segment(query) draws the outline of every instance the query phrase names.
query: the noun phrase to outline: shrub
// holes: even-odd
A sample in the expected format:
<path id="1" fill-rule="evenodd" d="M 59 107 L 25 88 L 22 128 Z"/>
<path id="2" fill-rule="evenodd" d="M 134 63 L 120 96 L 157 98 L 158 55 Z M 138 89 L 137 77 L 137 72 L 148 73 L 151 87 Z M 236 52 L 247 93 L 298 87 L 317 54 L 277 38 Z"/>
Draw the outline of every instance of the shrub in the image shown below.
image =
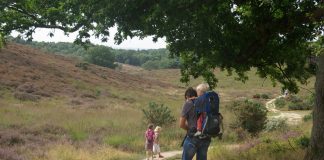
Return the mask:
<path id="1" fill-rule="evenodd" d="M 258 99 L 262 97 L 261 96 L 260 94 L 257 94 L 253 95 L 253 99 L 254 98 Z"/>
<path id="2" fill-rule="evenodd" d="M 287 97 L 287 100 L 293 103 L 298 103 L 303 102 L 302 99 L 301 100 L 298 96 L 294 95 L 291 95 Z"/>
<path id="3" fill-rule="evenodd" d="M 279 108 L 284 108 L 286 104 L 286 102 L 285 98 L 284 98 L 280 97 L 282 98 L 277 98 L 275 101 L 275 106 Z"/>
<path id="4" fill-rule="evenodd" d="M 81 62 L 75 65 L 75 67 L 81 68 L 83 70 L 87 70 L 89 65 L 90 64 L 83 62 Z"/>
<path id="5" fill-rule="evenodd" d="M 295 143 L 300 146 L 300 147 L 304 149 L 308 147 L 310 144 L 310 138 L 304 135 L 305 136 L 302 136 L 295 140 Z"/>
<path id="6" fill-rule="evenodd" d="M 252 136 L 256 136 L 258 133 L 264 129 L 266 124 L 267 118 L 267 110 L 265 106 L 260 103 L 247 100 L 243 101 L 238 101 L 234 102 L 232 107 L 231 107 L 233 111 L 236 116 L 236 119 L 233 125 L 235 129 L 240 127 L 249 132 Z"/>
<path id="7" fill-rule="evenodd" d="M 269 99 L 271 97 L 267 94 L 263 93 L 262 95 L 261 93 L 261 98 L 265 99 Z"/>
<path id="8" fill-rule="evenodd" d="M 90 48 L 87 52 L 88 56 L 86 59 L 88 62 L 101 66 L 111 68 L 115 68 L 117 65 L 113 62 L 115 61 L 115 57 L 114 53 L 112 53 L 108 47 L 100 46 Z"/>
<path id="9" fill-rule="evenodd" d="M 116 68 L 114 68 L 118 71 L 121 71 L 123 67 L 122 68 L 122 64 L 116 63 Z"/>
<path id="10" fill-rule="evenodd" d="M 265 130 L 268 131 L 280 130 L 287 129 L 288 126 L 286 121 L 288 120 L 285 118 L 273 118 L 269 120 L 267 121 L 269 122 L 267 122 Z"/>
<path id="11" fill-rule="evenodd" d="M 303 118 L 303 121 L 306 122 L 310 120 L 312 120 L 312 113 L 307 115 L 306 114 Z"/>
<path id="12" fill-rule="evenodd" d="M 263 99 L 268 99 L 271 97 L 267 94 L 265 93 L 259 94 L 260 93 L 253 95 L 253 98 L 258 99 L 262 98 Z"/>
<path id="13" fill-rule="evenodd" d="M 169 125 L 174 122 L 175 122 L 175 120 L 174 116 L 171 115 L 171 111 L 168 107 L 163 104 L 160 105 L 154 102 L 150 102 L 147 109 L 142 109 L 144 116 L 146 119 L 148 123 L 153 123 L 153 124 L 162 126 L 165 125 Z"/>
<path id="14" fill-rule="evenodd" d="M 290 103 L 288 106 L 288 110 L 309 110 L 313 108 L 315 104 L 315 95 L 313 94 L 311 95 L 307 98 L 308 99 L 303 100 L 300 98 L 294 95 L 288 97 L 287 100 L 291 102 Z"/>
<path id="15" fill-rule="evenodd" d="M 311 107 L 304 103 L 292 103 L 288 105 L 288 110 L 308 110 L 313 109 Z"/>

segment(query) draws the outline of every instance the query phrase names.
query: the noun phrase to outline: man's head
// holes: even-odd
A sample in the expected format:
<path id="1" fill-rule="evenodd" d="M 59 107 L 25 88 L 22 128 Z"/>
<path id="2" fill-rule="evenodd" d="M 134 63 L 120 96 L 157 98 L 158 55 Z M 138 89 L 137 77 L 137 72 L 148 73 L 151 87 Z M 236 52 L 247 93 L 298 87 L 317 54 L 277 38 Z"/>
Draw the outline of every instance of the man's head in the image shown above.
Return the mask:
<path id="1" fill-rule="evenodd" d="M 198 96 L 200 96 L 204 94 L 205 92 L 209 90 L 209 85 L 206 83 L 201 83 L 203 84 L 199 84 L 196 88 Z"/>
<path id="2" fill-rule="evenodd" d="M 196 90 L 195 90 L 191 87 L 190 87 L 186 90 L 185 95 L 185 99 L 197 97 L 197 93 Z"/>

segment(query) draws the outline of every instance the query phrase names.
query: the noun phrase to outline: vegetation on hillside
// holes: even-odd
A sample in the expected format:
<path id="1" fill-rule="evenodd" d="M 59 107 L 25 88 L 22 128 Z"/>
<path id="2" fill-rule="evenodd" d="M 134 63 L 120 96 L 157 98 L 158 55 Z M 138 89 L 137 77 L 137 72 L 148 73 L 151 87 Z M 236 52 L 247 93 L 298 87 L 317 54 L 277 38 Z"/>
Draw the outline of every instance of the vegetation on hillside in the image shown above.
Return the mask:
<path id="1" fill-rule="evenodd" d="M 281 97 L 276 99 L 275 102 L 276 107 L 281 110 L 310 110 L 314 108 L 315 104 L 315 94 L 312 93 L 306 97 L 300 98 L 299 96 L 295 95 L 289 95 L 286 97 Z"/>
<path id="2" fill-rule="evenodd" d="M 140 66 L 144 68 L 149 70 L 153 69 L 180 68 L 180 62 L 178 58 L 171 58 L 168 49 L 160 49 L 138 50 L 112 49 L 114 48 L 101 45 L 89 45 L 87 50 L 83 46 L 72 43 L 64 42 L 43 42 L 27 41 L 18 37 L 14 38 L 9 36 L 9 40 L 21 44 L 30 45 L 36 48 L 38 48 L 48 52 L 49 53 L 61 54 L 62 55 L 76 57 L 80 58 L 95 64 L 111 68 L 115 68 L 114 62 L 122 63 L 136 66 Z M 107 54 L 101 54 L 100 63 L 98 63 L 99 50 L 102 50 L 102 52 L 106 52 Z M 108 58 L 110 62 L 104 62 L 104 58 Z M 89 52 L 94 52 L 96 49 L 97 55 L 92 54 Z M 94 62 L 94 59 L 98 59 L 96 61 L 97 63 Z M 109 57 L 104 57 L 106 55 Z"/>

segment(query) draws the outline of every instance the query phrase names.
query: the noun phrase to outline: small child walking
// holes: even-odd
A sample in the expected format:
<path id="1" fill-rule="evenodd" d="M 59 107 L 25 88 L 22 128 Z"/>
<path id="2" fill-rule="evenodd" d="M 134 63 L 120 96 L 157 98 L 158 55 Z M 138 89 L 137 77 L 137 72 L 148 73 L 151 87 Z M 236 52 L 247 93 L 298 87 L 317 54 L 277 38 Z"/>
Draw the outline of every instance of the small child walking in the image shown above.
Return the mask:
<path id="1" fill-rule="evenodd" d="M 155 135 L 154 136 L 153 153 L 156 154 L 157 154 L 157 158 L 163 158 L 165 157 L 161 155 L 160 144 L 160 135 L 162 128 L 159 126 L 157 126 L 154 131 Z"/>
<path id="2" fill-rule="evenodd" d="M 153 160 L 153 149 L 154 137 L 153 124 L 149 124 L 147 129 L 145 133 L 145 140 L 146 138 L 145 144 L 146 156 L 147 160 L 149 160 L 151 156 L 152 160 Z"/>

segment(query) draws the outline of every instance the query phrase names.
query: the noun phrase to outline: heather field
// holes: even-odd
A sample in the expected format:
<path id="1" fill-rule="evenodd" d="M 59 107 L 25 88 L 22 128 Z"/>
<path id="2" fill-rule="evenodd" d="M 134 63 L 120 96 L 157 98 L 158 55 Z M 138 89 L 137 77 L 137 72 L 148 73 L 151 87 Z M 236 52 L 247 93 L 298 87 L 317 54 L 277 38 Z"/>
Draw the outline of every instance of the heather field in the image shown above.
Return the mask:
<path id="1" fill-rule="evenodd" d="M 193 80 L 188 85 L 180 83 L 180 69 L 172 69 L 146 70 L 138 67 L 123 64 L 121 68 L 114 70 L 90 64 L 86 69 L 78 67 L 82 60 L 51 54 L 22 45 L 14 44 L 10 44 L 0 51 L 0 159 L 10 160 L 118 160 L 140 159 L 144 157 L 144 132 L 146 128 L 146 124 L 142 110 L 146 108 L 151 101 L 168 106 L 172 115 L 176 118 L 176 122 L 163 127 L 161 147 L 163 151 L 182 150 L 179 146 L 185 133 L 178 126 L 178 120 L 184 99 L 184 91 L 189 86 L 195 86 L 204 81 L 200 79 Z M 235 117 L 230 108 L 234 101 L 248 99 L 259 102 L 263 105 L 282 94 L 280 84 L 274 87 L 270 79 L 260 79 L 255 74 L 255 70 L 251 70 L 248 74 L 249 79 L 244 83 L 235 80 L 235 75 L 231 76 L 219 70 L 215 70 L 215 75 L 220 80 L 215 90 L 219 93 L 221 100 L 221 111 L 224 116 L 225 132 L 222 140 L 214 139 L 208 153 L 211 159 L 297 159 L 302 159 L 309 141 L 311 126 L 310 110 L 302 111 L 289 109 L 289 105 L 279 108 L 277 112 L 268 112 L 269 120 L 285 112 L 300 115 L 295 124 L 289 123 L 283 127 L 274 123 L 274 129 L 264 130 L 258 136 L 252 137 L 245 131 L 232 128 Z M 311 78 L 308 85 L 303 85 L 299 93 L 295 96 L 302 100 L 308 98 L 314 86 L 314 79 Z M 172 159 L 178 159 L 178 155 Z"/>

